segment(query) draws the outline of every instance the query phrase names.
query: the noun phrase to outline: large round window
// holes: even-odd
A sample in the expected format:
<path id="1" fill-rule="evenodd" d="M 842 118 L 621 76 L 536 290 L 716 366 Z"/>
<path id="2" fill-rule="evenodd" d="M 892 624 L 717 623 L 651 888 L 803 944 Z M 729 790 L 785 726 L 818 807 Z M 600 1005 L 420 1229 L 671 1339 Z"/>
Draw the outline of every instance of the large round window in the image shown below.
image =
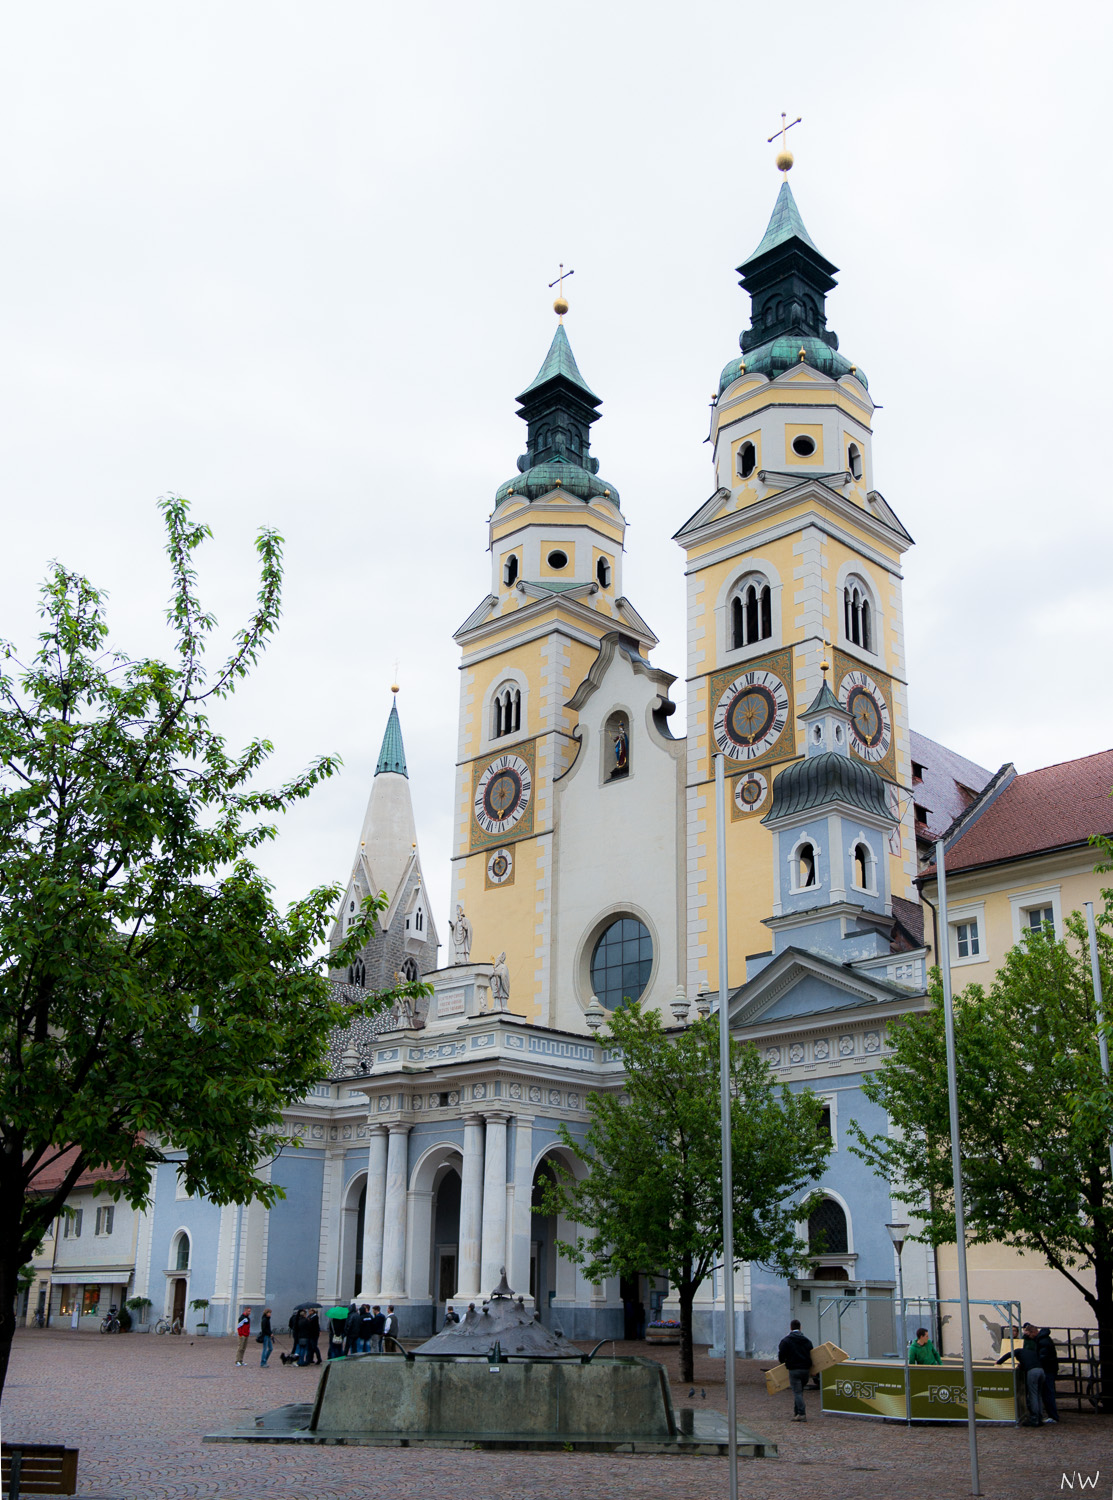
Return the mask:
<path id="1" fill-rule="evenodd" d="M 593 991 L 604 1007 L 610 1010 L 639 999 L 648 984 L 653 964 L 652 938 L 644 924 L 632 917 L 624 917 L 616 920 L 606 929 L 596 944 L 591 961 L 591 979 Z"/>

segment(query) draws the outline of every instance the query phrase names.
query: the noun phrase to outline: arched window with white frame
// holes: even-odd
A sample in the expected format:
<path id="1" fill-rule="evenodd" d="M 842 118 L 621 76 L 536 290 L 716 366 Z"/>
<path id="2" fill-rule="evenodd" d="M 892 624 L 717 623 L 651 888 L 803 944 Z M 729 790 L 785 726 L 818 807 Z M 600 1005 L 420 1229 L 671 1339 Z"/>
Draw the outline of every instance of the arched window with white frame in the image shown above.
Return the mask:
<path id="1" fill-rule="evenodd" d="M 751 574 L 742 579 L 732 594 L 730 602 L 730 648 L 737 649 L 772 639 L 773 633 L 772 608 L 772 593 L 770 583 L 762 574 Z"/>
<path id="2" fill-rule="evenodd" d="M 789 856 L 790 888 L 793 894 L 817 889 L 820 883 L 819 848 L 812 838 L 805 835 L 794 846 Z"/>
<path id="3" fill-rule="evenodd" d="M 852 882 L 855 889 L 865 892 L 872 892 L 876 889 L 874 876 L 875 864 L 873 853 L 868 843 L 860 838 L 854 842 L 852 850 Z"/>
<path id="4" fill-rule="evenodd" d="M 497 739 L 521 730 L 521 689 L 516 683 L 506 682 L 497 688 L 491 703 L 491 738 Z"/>
<path id="5" fill-rule="evenodd" d="M 872 654 L 876 652 L 874 609 L 871 592 L 861 578 L 852 574 L 846 581 L 843 591 L 843 622 L 846 641 Z"/>

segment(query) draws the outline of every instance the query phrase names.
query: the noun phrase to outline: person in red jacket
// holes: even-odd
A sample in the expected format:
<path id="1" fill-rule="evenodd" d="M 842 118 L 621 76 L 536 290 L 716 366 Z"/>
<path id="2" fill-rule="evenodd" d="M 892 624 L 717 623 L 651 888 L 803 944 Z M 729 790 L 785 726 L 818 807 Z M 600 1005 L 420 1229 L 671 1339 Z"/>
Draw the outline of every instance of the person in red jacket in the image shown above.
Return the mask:
<path id="1" fill-rule="evenodd" d="M 250 1317 L 250 1310 L 244 1307 L 237 1324 L 237 1333 L 239 1340 L 236 1365 L 241 1367 L 244 1363 L 244 1356 L 251 1330 Z"/>

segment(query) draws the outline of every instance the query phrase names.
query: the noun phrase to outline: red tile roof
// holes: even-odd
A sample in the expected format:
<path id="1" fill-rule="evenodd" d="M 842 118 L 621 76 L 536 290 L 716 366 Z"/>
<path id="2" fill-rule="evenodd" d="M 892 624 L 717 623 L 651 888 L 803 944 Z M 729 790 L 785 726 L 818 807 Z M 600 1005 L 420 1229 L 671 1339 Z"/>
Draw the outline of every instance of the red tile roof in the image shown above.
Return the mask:
<path id="1" fill-rule="evenodd" d="M 1113 833 L 1113 750 L 1109 750 L 1016 776 L 994 797 L 990 787 L 990 800 L 979 816 L 976 803 L 972 809 L 972 821 L 947 852 L 947 872 L 999 863 L 1071 845 L 1085 844 L 1092 835 Z"/>
<path id="2" fill-rule="evenodd" d="M 30 1193 L 51 1193 L 57 1189 L 72 1166 L 77 1155 L 78 1147 L 66 1147 L 61 1156 L 51 1161 L 34 1175 L 29 1185 Z M 127 1174 L 122 1168 L 96 1167 L 82 1171 L 73 1188 L 87 1187 L 99 1182 L 124 1180 Z"/>

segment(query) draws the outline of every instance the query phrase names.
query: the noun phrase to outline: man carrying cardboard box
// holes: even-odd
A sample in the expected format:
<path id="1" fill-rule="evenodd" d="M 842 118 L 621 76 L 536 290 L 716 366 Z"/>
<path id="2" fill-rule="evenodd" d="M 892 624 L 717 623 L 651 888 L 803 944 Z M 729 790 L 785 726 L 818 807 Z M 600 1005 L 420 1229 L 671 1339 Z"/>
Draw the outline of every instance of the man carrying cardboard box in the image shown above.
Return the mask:
<path id="1" fill-rule="evenodd" d="M 803 1393 L 811 1371 L 813 1344 L 802 1332 L 799 1320 L 793 1319 L 790 1324 L 790 1333 L 779 1343 L 778 1358 L 787 1369 L 794 1399 L 794 1410 L 793 1421 L 806 1421 L 806 1411 Z"/>

